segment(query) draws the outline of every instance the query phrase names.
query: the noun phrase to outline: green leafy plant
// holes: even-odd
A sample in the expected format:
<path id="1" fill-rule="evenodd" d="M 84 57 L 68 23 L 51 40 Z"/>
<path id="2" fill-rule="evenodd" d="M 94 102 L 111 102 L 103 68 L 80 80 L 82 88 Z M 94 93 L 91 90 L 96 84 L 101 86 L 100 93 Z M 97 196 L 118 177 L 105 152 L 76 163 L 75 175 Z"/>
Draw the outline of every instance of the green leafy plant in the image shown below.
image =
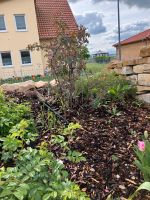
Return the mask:
<path id="1" fill-rule="evenodd" d="M 82 103 L 91 101 L 93 106 L 93 104 L 98 107 L 102 104 L 105 104 L 111 102 L 116 102 L 120 101 L 124 102 L 127 98 L 135 97 L 136 93 L 136 89 L 135 88 L 131 83 L 121 76 L 117 76 L 116 74 L 112 73 L 107 73 L 104 71 L 99 72 L 101 73 L 92 74 L 94 75 L 80 77 L 76 82 L 76 94 L 78 97 L 82 102 Z"/>
<path id="2" fill-rule="evenodd" d="M 14 126 L 19 123 L 22 119 L 30 119 L 31 117 L 30 110 L 30 106 L 26 104 L 19 104 L 15 103 L 11 100 L 7 101 L 2 91 L 0 91 L 0 135 L 3 136 L 7 136 L 9 134 L 9 130 Z"/>
<path id="3" fill-rule="evenodd" d="M 135 94 L 136 90 L 132 85 L 127 82 L 129 81 L 124 81 L 124 83 L 122 82 L 117 85 L 114 86 L 110 88 L 109 89 L 107 94 L 110 99 L 115 101 L 119 100 L 123 100 L 127 97 L 131 97 L 129 96 L 133 97 Z"/>
<path id="4" fill-rule="evenodd" d="M 146 190 L 150 192 L 150 182 L 145 182 L 141 184 L 137 189 L 127 200 L 131 200 L 136 199 L 134 198 L 138 195 L 138 191 L 139 192 L 142 190 Z M 120 200 L 120 198 L 116 198 L 114 199 L 111 193 L 107 198 L 106 200 Z"/>
<path id="5" fill-rule="evenodd" d="M 78 163 L 82 161 L 86 161 L 86 158 L 82 155 L 83 154 L 77 151 L 71 151 L 71 150 L 68 152 L 67 159 L 75 163 Z"/>
<path id="6" fill-rule="evenodd" d="M 114 117 L 117 116 L 117 117 L 121 115 L 121 112 L 119 111 L 118 110 L 116 106 L 114 107 L 110 110 L 107 111 Z"/>
<path id="7" fill-rule="evenodd" d="M 5 137 L 1 137 L 0 140 L 1 142 L 2 140 L 2 155 L 1 159 L 5 161 L 16 158 L 20 150 L 24 148 L 25 146 L 30 144 L 30 142 L 35 141 L 37 137 L 37 135 L 36 133 L 32 133 L 30 129 L 30 124 L 34 122 L 27 120 L 22 120 L 21 122 L 16 125 L 12 127 L 12 128 L 9 132 L 10 134 Z"/>
<path id="8" fill-rule="evenodd" d="M 69 136 L 69 135 L 73 136 L 73 134 L 74 134 L 76 130 L 80 129 L 83 127 L 78 123 L 70 123 L 67 128 L 64 129 L 62 133 L 62 135 Z"/>
<path id="9" fill-rule="evenodd" d="M 138 192 L 142 190 L 146 190 L 150 192 L 150 182 L 146 182 L 142 183 L 134 193 L 134 194 L 131 195 L 128 199 L 128 200 L 132 200 L 137 196 Z"/>
<path id="10" fill-rule="evenodd" d="M 42 149 L 39 150 L 35 149 L 29 148 L 26 150 L 22 150 L 19 155 L 18 160 L 15 167 L 5 169 L 3 166 L 0 171 L 0 198 L 4 200 L 10 199 L 13 200 L 42 200 L 40 199 L 47 200 L 58 199 L 82 200 L 80 199 L 86 200 L 90 200 L 85 193 L 80 191 L 80 188 L 74 183 L 68 180 L 68 173 L 64 169 L 64 167 L 62 163 L 54 159 L 53 154 L 47 151 Z"/>
<path id="11" fill-rule="evenodd" d="M 60 148 L 64 148 L 66 151 L 68 149 L 68 145 L 67 147 L 68 143 L 69 142 L 65 141 L 65 137 L 61 135 L 52 135 L 51 140 L 51 144 L 58 144 L 62 147 Z"/>

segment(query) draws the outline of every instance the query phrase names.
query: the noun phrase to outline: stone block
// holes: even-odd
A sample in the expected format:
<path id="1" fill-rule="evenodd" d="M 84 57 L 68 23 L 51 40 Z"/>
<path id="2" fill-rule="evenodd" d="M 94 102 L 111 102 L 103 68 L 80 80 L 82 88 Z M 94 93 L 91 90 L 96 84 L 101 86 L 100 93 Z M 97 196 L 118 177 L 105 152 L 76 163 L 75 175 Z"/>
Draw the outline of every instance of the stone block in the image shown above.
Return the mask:
<path id="1" fill-rule="evenodd" d="M 129 66 L 125 66 L 127 67 L 123 67 L 122 70 L 122 75 L 128 75 L 133 74 L 133 67 Z"/>
<path id="2" fill-rule="evenodd" d="M 146 93 L 148 94 L 142 94 L 137 96 L 138 99 L 145 102 L 150 104 L 150 93 Z"/>
<path id="3" fill-rule="evenodd" d="M 150 64 L 143 64 L 141 65 L 137 65 L 133 67 L 133 72 L 138 74 L 145 73 L 150 73 Z"/>
<path id="4" fill-rule="evenodd" d="M 28 91 L 29 90 L 35 88 L 35 82 L 31 80 L 29 80 L 29 81 L 17 83 L 11 84 L 5 84 L 1 85 L 1 87 L 4 91 L 11 92 L 17 91 L 22 92 Z"/>
<path id="5" fill-rule="evenodd" d="M 146 58 L 144 57 L 150 57 L 150 46 L 146 46 L 142 48 L 141 47 L 140 53 L 140 57 Z"/>
<path id="6" fill-rule="evenodd" d="M 135 65 L 137 65 L 144 64 L 144 59 L 142 58 L 138 58 L 136 59 L 135 60 Z"/>
<path id="7" fill-rule="evenodd" d="M 108 70 L 109 69 L 120 68 L 122 68 L 122 66 L 123 66 L 121 61 L 115 60 L 111 62 L 107 65 Z"/>
<path id="8" fill-rule="evenodd" d="M 132 66 L 136 64 L 136 60 L 134 59 L 130 60 L 127 60 L 123 61 L 123 67 L 128 66 Z"/>
<path id="9" fill-rule="evenodd" d="M 58 85 L 58 83 L 55 79 L 51 81 L 50 80 L 50 84 L 53 88 L 54 87 Z"/>
<path id="10" fill-rule="evenodd" d="M 150 74 L 138 74 L 138 85 L 145 86 L 150 86 Z"/>
<path id="11" fill-rule="evenodd" d="M 122 73 L 122 68 L 114 68 L 114 72 L 119 75 L 123 74 Z"/>
<path id="12" fill-rule="evenodd" d="M 130 83 L 134 83 L 132 84 L 136 85 L 138 81 L 138 76 L 136 75 L 129 75 L 131 76 L 127 76 L 126 79 L 130 81 L 132 82 Z"/>
<path id="13" fill-rule="evenodd" d="M 48 86 L 48 82 L 40 81 L 35 83 L 35 87 L 38 88 L 47 87 Z"/>
<path id="14" fill-rule="evenodd" d="M 137 92 L 140 93 L 150 92 L 150 87 L 146 86 L 139 86 L 138 84 L 137 88 Z"/>
<path id="15" fill-rule="evenodd" d="M 150 57 L 147 57 L 143 58 L 143 63 L 146 64 L 150 63 Z"/>

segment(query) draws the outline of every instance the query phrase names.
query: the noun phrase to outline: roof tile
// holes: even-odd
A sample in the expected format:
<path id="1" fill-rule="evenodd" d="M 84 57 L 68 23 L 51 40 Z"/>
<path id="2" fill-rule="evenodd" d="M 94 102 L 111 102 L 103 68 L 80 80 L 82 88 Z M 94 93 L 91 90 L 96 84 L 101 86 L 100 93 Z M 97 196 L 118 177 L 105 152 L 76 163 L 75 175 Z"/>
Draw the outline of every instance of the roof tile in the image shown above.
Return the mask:
<path id="1" fill-rule="evenodd" d="M 77 30 L 77 25 L 74 17 L 70 7 L 67 1 L 68 0 L 35 0 L 35 5 L 37 17 L 37 22 L 38 26 L 39 34 L 40 39 L 46 39 L 53 38 L 57 36 L 57 28 L 55 22 L 59 19 L 63 20 L 66 24 L 69 29 L 69 31 L 73 31 Z"/>
<path id="2" fill-rule="evenodd" d="M 129 38 L 125 40 L 121 41 L 121 45 L 124 45 L 136 42 L 145 40 L 146 39 L 150 39 L 150 29 L 146 30 Z M 118 46 L 118 43 L 114 45 L 114 46 Z"/>

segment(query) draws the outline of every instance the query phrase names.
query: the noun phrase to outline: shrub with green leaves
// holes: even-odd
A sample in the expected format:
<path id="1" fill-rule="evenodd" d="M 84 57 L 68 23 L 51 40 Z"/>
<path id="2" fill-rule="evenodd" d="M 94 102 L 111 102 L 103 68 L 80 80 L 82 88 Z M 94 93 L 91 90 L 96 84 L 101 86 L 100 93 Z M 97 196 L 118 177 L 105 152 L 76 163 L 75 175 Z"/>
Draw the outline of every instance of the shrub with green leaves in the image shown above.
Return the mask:
<path id="1" fill-rule="evenodd" d="M 0 137 L 0 141 L 2 142 L 1 147 L 2 145 L 2 150 L 1 155 L 2 155 L 1 159 L 5 161 L 5 162 L 9 160 L 10 159 L 15 159 L 17 156 L 19 151 L 29 144 L 37 139 L 37 133 L 32 132 L 32 130 L 30 130 L 31 124 L 33 123 L 32 120 L 22 120 L 21 122 L 14 126 L 10 129 L 9 133 L 10 134 L 5 137 Z"/>
<path id="2" fill-rule="evenodd" d="M 136 89 L 135 88 L 131 83 L 121 76 L 118 76 L 114 73 L 110 73 L 100 72 L 102 73 L 97 73 L 88 77 L 84 76 L 79 78 L 77 82 L 76 83 L 76 95 L 80 97 L 82 97 L 83 101 L 86 100 L 92 100 L 93 104 L 97 105 L 101 103 L 101 102 L 110 101 L 123 101 L 127 98 L 132 97 L 134 97 L 136 93 Z"/>
<path id="3" fill-rule="evenodd" d="M 26 104 L 20 104 L 14 103 L 14 102 L 10 100 L 8 101 L 6 100 L 4 95 L 2 91 L 0 91 L 0 136 L 5 136 L 9 134 L 9 130 L 14 126 L 19 123 L 23 119 L 30 119 L 31 117 L 30 111 L 30 106 Z M 32 129 L 32 126 L 31 127 Z"/>
<path id="4" fill-rule="evenodd" d="M 68 180 L 68 173 L 65 171 L 64 166 L 59 160 L 54 160 L 53 154 L 44 149 L 37 150 L 37 149 L 28 148 L 21 151 L 19 155 L 18 160 L 15 167 L 4 169 L 6 168 L 1 168 L 0 173 L 0 199 L 7 200 L 7 199 L 16 200 L 54 200 L 52 199 L 61 200 L 90 200 L 85 193 L 80 191 L 80 188 L 74 183 Z"/>

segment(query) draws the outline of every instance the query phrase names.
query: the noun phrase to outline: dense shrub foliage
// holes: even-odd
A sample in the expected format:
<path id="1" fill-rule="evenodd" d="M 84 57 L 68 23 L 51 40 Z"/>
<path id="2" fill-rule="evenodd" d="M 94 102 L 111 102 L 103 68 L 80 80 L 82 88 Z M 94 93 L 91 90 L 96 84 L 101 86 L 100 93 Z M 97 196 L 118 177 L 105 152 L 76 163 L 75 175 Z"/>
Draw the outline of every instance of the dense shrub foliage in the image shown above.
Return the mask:
<path id="1" fill-rule="evenodd" d="M 99 104 L 99 103 L 109 101 L 123 101 L 127 98 L 135 96 L 136 90 L 130 83 L 121 76 L 116 76 L 116 74 L 112 73 L 108 73 L 100 72 L 102 73 L 97 73 L 93 75 L 86 77 L 87 76 L 80 77 L 78 81 L 76 83 L 76 94 L 81 97 L 82 95 L 83 100 L 87 99 Z"/>
<path id="2" fill-rule="evenodd" d="M 1 136 L 6 136 L 8 135 L 11 128 L 17 124 L 21 122 L 21 120 L 26 119 L 31 119 L 30 108 L 30 106 L 26 104 L 19 104 L 15 103 L 12 101 L 11 100 L 9 101 L 6 100 L 3 93 L 0 90 L 0 132 Z M 34 125 L 30 120 L 30 124 L 29 128 L 32 130 L 36 129 L 35 128 Z"/>
<path id="3" fill-rule="evenodd" d="M 110 56 L 97 56 L 95 59 L 96 62 L 99 63 L 105 63 L 110 62 L 111 58 Z"/>
<path id="4" fill-rule="evenodd" d="M 46 149 L 41 149 L 37 150 L 37 149 L 28 148 L 20 151 L 18 159 L 16 163 L 16 167 L 8 168 L 7 169 L 1 168 L 0 175 L 0 198 L 7 199 L 17 200 L 17 199 L 21 200 L 25 199 L 34 200 L 48 200 L 57 199 L 57 200 L 61 199 L 68 200 L 66 199 L 77 200 L 83 200 L 90 199 L 84 194 L 86 193 L 81 192 L 78 186 L 72 182 L 68 180 L 68 173 L 64 170 L 64 166 L 61 161 L 54 159 L 53 154 L 48 152 Z"/>

